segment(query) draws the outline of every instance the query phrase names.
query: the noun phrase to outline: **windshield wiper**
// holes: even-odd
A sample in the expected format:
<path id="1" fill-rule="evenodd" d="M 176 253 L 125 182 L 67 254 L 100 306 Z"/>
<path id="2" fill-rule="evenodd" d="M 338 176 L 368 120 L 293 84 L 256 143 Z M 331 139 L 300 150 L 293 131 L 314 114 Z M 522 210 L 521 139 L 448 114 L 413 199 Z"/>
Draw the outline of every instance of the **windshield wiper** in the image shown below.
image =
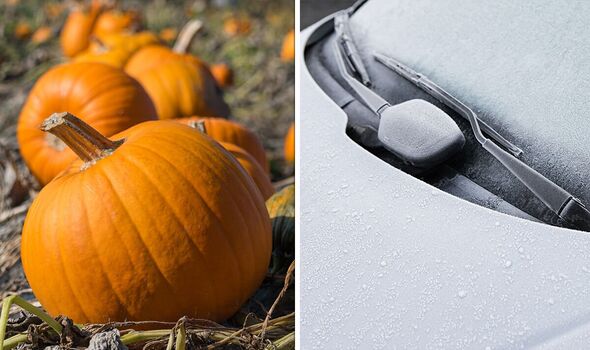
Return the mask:
<path id="1" fill-rule="evenodd" d="M 484 122 L 469 108 L 423 75 L 414 71 L 400 62 L 392 58 L 379 53 L 374 53 L 374 58 L 385 66 L 416 85 L 429 94 L 461 115 L 461 116 L 469 121 L 473 129 L 475 136 L 479 143 L 483 143 L 486 138 L 482 133 L 482 130 L 507 149 L 516 156 L 522 155 L 522 150 L 518 147 L 507 140 Z"/>
<path id="2" fill-rule="evenodd" d="M 350 33 L 349 20 L 349 11 L 341 11 L 334 17 L 334 27 L 337 37 L 338 44 L 343 52 L 345 58 L 348 65 L 355 75 L 356 73 L 364 85 L 370 87 L 372 84 L 370 77 L 363 63 L 360 55 Z"/>
<path id="3" fill-rule="evenodd" d="M 544 204 L 566 222 L 581 230 L 590 231 L 590 212 L 579 200 L 562 188 L 533 169 L 515 157 L 523 152 L 506 140 L 479 119 L 476 114 L 467 106 L 423 75 L 416 72 L 407 66 L 392 58 L 378 53 L 374 53 L 374 58 L 381 63 L 401 76 L 408 80 L 458 113 L 469 121 L 478 142 L 499 161 L 540 199 Z M 481 128 L 499 143 L 509 149 L 512 154 L 506 151 L 484 136 Z"/>

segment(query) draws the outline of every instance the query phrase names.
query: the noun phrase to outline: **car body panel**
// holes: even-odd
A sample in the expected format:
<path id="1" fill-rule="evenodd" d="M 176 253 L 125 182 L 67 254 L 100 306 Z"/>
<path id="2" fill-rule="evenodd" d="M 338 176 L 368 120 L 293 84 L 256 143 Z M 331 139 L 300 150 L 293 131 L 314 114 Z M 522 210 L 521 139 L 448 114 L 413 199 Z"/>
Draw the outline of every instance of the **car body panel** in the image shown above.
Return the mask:
<path id="1" fill-rule="evenodd" d="M 300 218 L 301 348 L 343 349 L 442 348 L 514 349 L 539 347 L 546 349 L 579 347 L 588 343 L 590 327 L 590 237 L 587 233 L 550 226 L 513 217 L 478 206 L 443 192 L 383 162 L 352 141 L 345 133 L 347 115 L 320 89 L 303 62 L 300 71 Z M 301 41 L 304 48 L 309 37 L 325 22 L 329 27 L 330 17 L 302 32 Z"/>

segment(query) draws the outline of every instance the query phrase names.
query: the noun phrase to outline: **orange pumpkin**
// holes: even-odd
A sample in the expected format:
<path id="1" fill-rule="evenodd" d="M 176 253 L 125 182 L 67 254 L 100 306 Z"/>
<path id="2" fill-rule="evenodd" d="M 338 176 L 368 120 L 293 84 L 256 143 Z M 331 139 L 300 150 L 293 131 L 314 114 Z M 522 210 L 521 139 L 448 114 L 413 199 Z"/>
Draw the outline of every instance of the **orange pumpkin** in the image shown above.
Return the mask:
<path id="1" fill-rule="evenodd" d="M 92 41 L 87 50 L 73 58 L 75 62 L 98 62 L 107 64 L 122 69 L 131 57 L 144 46 L 151 45 L 159 43 L 159 38 L 151 32 L 142 32 L 138 33 L 120 33 L 105 35 L 100 39 L 96 39 Z"/>
<path id="2" fill-rule="evenodd" d="M 100 63 L 68 63 L 51 68 L 36 83 L 30 93 L 20 113 L 17 129 L 18 140 L 21 152 L 26 163 L 40 182 L 46 184 L 65 168 L 76 158 L 74 153 L 65 147 L 60 141 L 41 131 L 38 127 L 45 117 L 57 111 L 69 110 L 77 114 L 102 133 L 110 136 L 140 122 L 157 118 L 154 106 L 146 92 L 139 83 L 120 70 Z"/>
<path id="3" fill-rule="evenodd" d="M 237 145 L 254 157 L 268 175 L 269 167 L 265 151 L 262 144 L 256 135 L 251 131 L 242 125 L 238 123 L 222 118 L 206 117 L 191 117 L 187 118 L 176 119 L 177 122 L 194 127 L 196 127 L 198 123 L 202 121 L 207 135 L 219 142 L 230 143 Z"/>
<path id="4" fill-rule="evenodd" d="M 67 170 L 41 190 L 28 212 L 22 232 L 21 254 L 24 272 L 36 296 L 51 315 L 65 314 L 77 323 L 134 320 L 151 320 L 174 321 L 183 316 L 221 321 L 231 316 L 256 290 L 264 278 L 268 267 L 272 248 L 270 220 L 263 200 L 253 181 L 221 146 L 191 128 L 168 121 L 153 121 L 140 124 L 112 137 L 112 142 L 68 113 L 52 115 L 41 127 L 62 139 L 83 159 L 73 163 Z"/>
<path id="5" fill-rule="evenodd" d="M 70 12 L 62 29 L 60 37 L 60 42 L 64 55 L 68 57 L 72 57 L 83 51 L 88 47 L 95 23 L 102 10 L 102 6 L 97 3 L 93 3 L 93 5 L 87 8 L 85 7 L 76 7 Z"/>
<path id="6" fill-rule="evenodd" d="M 274 194 L 275 190 L 271 182 L 268 174 L 261 166 L 248 152 L 232 143 L 220 142 L 221 146 L 231 153 L 253 179 L 264 199 L 266 200 Z"/>
<path id="7" fill-rule="evenodd" d="M 292 30 L 288 32 L 284 38 L 281 51 L 281 58 L 283 61 L 288 62 L 294 61 L 295 57 L 295 35 L 294 30 Z"/>
<path id="8" fill-rule="evenodd" d="M 159 38 L 167 42 L 171 42 L 173 41 L 177 38 L 178 32 L 175 28 L 168 27 L 163 29 L 159 32 Z"/>
<path id="9" fill-rule="evenodd" d="M 35 43 L 36 44 L 41 44 L 47 42 L 52 37 L 53 33 L 52 29 L 50 27 L 46 26 L 41 26 L 34 32 L 31 38 L 31 42 Z"/>
<path id="10" fill-rule="evenodd" d="M 223 99 L 222 94 L 206 64 L 194 56 L 175 53 L 168 49 L 151 45 L 143 48 L 133 55 L 125 67 L 125 71 L 140 82 L 154 102 L 160 119 L 167 119 L 185 117 L 193 115 L 211 115 L 224 117 L 229 114 L 229 108 Z"/>
<path id="11" fill-rule="evenodd" d="M 242 148 L 232 143 L 224 142 L 218 142 L 221 145 L 234 156 L 246 171 L 253 179 L 265 200 L 269 198 L 274 194 L 275 190 L 270 180 L 268 173 L 262 167 L 255 158 L 254 158 L 246 151 Z M 205 125 L 205 121 L 201 119 L 188 124 L 190 126 L 207 135 L 207 130 Z"/>
<path id="12" fill-rule="evenodd" d="M 129 75 L 136 76 L 148 70 L 155 68 L 161 63 L 175 56 L 175 53 L 167 47 L 159 45 L 147 45 L 136 52 L 129 60 L 125 66 L 125 70 Z"/>
<path id="13" fill-rule="evenodd" d="M 129 32 L 133 32 L 140 28 L 141 24 L 141 19 L 139 13 L 135 11 L 129 11 L 112 10 L 101 13 L 97 19 L 93 29 L 93 35 L 100 39 L 107 35 L 116 34 L 128 31 Z"/>
<path id="14" fill-rule="evenodd" d="M 245 35 L 249 33 L 252 28 L 252 24 L 250 20 L 246 17 L 230 17 L 224 21 L 224 31 L 229 37 L 240 35 Z"/>
<path id="15" fill-rule="evenodd" d="M 219 64 L 214 64 L 210 66 L 210 71 L 220 87 L 225 88 L 229 87 L 234 84 L 234 79 L 233 70 L 227 64 L 223 63 L 217 63 Z"/>
<path id="16" fill-rule="evenodd" d="M 18 39 L 24 39 L 28 38 L 31 34 L 31 28 L 29 24 L 24 22 L 19 22 L 16 26 L 14 30 L 14 36 Z"/>
<path id="17" fill-rule="evenodd" d="M 284 141 L 284 154 L 285 160 L 289 163 L 294 163 L 295 159 L 295 125 L 296 124 L 292 123 L 288 131 Z"/>

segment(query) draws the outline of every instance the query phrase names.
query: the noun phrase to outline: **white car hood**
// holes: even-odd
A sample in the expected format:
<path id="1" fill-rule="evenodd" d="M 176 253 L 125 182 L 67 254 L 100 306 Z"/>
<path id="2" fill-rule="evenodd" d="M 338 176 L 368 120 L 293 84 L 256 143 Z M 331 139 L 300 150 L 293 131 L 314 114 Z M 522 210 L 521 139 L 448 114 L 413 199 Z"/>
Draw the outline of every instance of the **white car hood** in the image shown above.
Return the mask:
<path id="1" fill-rule="evenodd" d="M 578 348 L 586 346 L 590 337 L 590 236 L 586 233 L 523 220 L 480 207 L 447 194 L 379 160 L 348 138 L 345 133 L 347 118 L 344 112 L 326 96 L 302 63 L 301 67 L 300 150 L 300 292 L 301 348 L 344 349 L 439 348 L 509 349 L 532 348 Z M 302 47 L 322 22 L 302 32 Z"/>

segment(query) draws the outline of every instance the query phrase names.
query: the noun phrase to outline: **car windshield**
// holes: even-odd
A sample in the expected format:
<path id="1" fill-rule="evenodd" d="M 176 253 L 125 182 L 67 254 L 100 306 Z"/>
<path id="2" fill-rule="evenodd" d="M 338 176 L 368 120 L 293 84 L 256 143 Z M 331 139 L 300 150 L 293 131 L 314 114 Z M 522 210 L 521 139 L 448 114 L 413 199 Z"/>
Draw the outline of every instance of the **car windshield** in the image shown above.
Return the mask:
<path id="1" fill-rule="evenodd" d="M 374 89 L 394 105 L 416 97 L 436 102 L 410 83 L 375 62 L 373 55 L 376 51 L 395 58 L 427 76 L 472 108 L 485 123 L 523 150 L 519 159 L 584 202 L 590 202 L 590 189 L 585 186 L 585 175 L 590 172 L 590 145 L 585 141 L 590 120 L 586 115 L 590 102 L 583 96 L 590 84 L 584 77 L 590 75 L 590 65 L 587 61 L 589 47 L 583 44 L 583 38 L 588 38 L 590 33 L 585 15 L 590 9 L 590 4 L 578 3 L 566 7 L 550 2 L 533 2 L 521 3 L 501 2 L 492 8 L 483 3 L 420 1 L 395 1 L 373 0 L 363 5 L 350 17 L 349 30 L 371 78 Z M 514 176 L 495 159 L 479 149 L 471 136 L 460 158 L 446 164 L 483 188 L 539 219 L 551 223 L 557 222 Z M 378 128 L 370 117 L 352 117 L 363 108 L 349 103 L 347 98 L 339 97 L 341 104 L 345 104 L 353 133 L 355 127 Z M 307 52 L 307 63 L 323 53 L 324 57 L 319 59 L 332 75 L 336 75 L 334 63 L 326 50 L 316 48 Z M 440 187 L 439 181 L 445 168 L 419 177 Z M 456 121 L 467 137 L 469 125 Z M 376 147 L 365 133 L 365 146 Z"/>

